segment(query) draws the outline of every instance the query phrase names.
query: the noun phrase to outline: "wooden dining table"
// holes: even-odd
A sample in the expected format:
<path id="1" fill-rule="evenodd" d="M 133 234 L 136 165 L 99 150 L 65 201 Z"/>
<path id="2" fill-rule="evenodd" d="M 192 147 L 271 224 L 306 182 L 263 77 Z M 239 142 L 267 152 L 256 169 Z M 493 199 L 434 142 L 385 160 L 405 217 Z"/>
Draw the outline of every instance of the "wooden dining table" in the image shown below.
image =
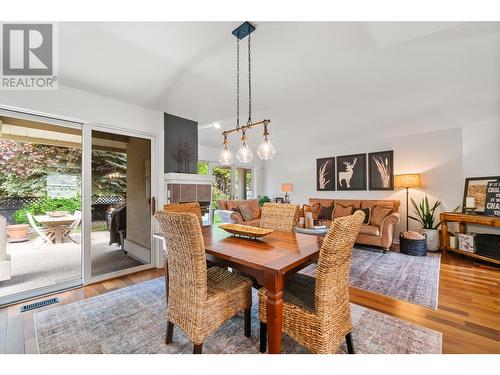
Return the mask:
<path id="1" fill-rule="evenodd" d="M 292 274 L 303 268 L 318 256 L 324 237 L 298 233 L 274 232 L 259 239 L 251 239 L 236 237 L 215 226 L 202 227 L 207 259 L 223 266 L 233 268 L 250 275 L 254 276 L 259 284 L 264 286 L 266 290 L 266 312 L 268 332 L 268 353 L 280 353 L 281 348 L 283 301 L 283 290 L 287 276 Z"/>
<path id="2" fill-rule="evenodd" d="M 47 215 L 38 215 L 34 216 L 35 220 L 37 221 L 50 231 L 54 233 L 54 243 L 58 244 L 62 243 L 63 235 L 63 228 L 68 225 L 72 224 L 77 218 L 73 215 L 68 214 L 64 216 L 58 217 L 54 217 Z"/>

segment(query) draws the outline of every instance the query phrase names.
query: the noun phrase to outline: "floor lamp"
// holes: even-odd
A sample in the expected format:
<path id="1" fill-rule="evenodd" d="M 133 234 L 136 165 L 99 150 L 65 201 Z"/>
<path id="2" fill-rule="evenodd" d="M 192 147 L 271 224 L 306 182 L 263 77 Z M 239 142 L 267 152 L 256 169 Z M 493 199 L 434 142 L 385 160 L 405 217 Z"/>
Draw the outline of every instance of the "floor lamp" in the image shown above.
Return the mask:
<path id="1" fill-rule="evenodd" d="M 409 188 L 417 188 L 421 187 L 421 180 L 419 174 L 403 174 L 395 176 L 394 184 L 395 188 L 406 188 L 406 231 L 408 231 L 409 223 Z"/>

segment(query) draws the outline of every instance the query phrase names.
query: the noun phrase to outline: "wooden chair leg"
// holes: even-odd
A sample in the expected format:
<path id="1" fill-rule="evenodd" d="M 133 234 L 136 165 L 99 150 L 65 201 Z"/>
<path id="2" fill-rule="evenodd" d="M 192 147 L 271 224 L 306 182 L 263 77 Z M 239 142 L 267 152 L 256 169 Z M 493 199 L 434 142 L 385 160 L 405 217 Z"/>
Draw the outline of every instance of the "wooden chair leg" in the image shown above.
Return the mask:
<path id="1" fill-rule="evenodd" d="M 251 337 L 251 309 L 249 308 L 244 310 L 244 331 L 245 337 Z"/>
<path id="2" fill-rule="evenodd" d="M 167 326 L 167 330 L 166 335 L 165 342 L 167 345 L 172 343 L 174 327 L 174 324 L 169 321 L 168 320 Z"/>
<path id="3" fill-rule="evenodd" d="M 195 344 L 193 347 L 193 354 L 202 354 L 202 346 L 203 344 L 202 343 L 197 345 Z"/>
<path id="4" fill-rule="evenodd" d="M 354 346 L 353 345 L 351 332 L 350 332 L 345 336 L 348 352 L 350 354 L 355 354 Z"/>
<path id="5" fill-rule="evenodd" d="M 267 349 L 267 324 L 262 322 L 260 322 L 260 351 L 261 353 L 265 353 Z"/>

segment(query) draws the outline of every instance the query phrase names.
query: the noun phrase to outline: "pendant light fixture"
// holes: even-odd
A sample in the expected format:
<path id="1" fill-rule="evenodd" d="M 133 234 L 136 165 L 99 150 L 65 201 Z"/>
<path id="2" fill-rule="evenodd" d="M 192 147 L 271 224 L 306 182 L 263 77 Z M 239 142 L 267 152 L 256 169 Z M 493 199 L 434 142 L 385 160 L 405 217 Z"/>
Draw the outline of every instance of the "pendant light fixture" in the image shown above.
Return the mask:
<path id="1" fill-rule="evenodd" d="M 219 162 L 224 165 L 228 165 L 232 163 L 233 159 L 233 155 L 229 149 L 228 135 L 234 132 L 242 132 L 241 141 L 242 143 L 236 155 L 237 160 L 242 163 L 250 163 L 253 158 L 253 153 L 247 143 L 246 131 L 260 125 L 264 125 L 264 130 L 263 134 L 264 138 L 263 142 L 259 147 L 257 151 L 258 157 L 263 160 L 269 160 L 273 158 L 276 152 L 274 147 L 269 140 L 269 133 L 268 128 L 270 120 L 266 119 L 252 124 L 252 99 L 251 54 L 251 34 L 256 28 L 248 22 L 245 22 L 231 33 L 237 38 L 236 56 L 237 54 L 236 69 L 237 73 L 236 78 L 236 127 L 232 129 L 223 132 L 224 141 L 223 144 L 223 149 L 219 155 Z M 240 40 L 246 37 L 248 37 L 248 88 L 249 92 L 248 115 L 248 119 L 246 125 L 240 127 Z"/>

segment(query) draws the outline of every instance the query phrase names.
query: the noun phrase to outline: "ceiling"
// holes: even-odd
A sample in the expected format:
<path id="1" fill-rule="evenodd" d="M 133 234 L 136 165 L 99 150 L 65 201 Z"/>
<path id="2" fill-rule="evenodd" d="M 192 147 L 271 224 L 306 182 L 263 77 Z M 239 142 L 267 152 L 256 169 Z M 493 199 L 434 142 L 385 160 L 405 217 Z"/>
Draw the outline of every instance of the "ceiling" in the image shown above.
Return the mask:
<path id="1" fill-rule="evenodd" d="M 287 135 L 320 142 L 327 142 L 320 132 L 330 128 L 340 137 L 366 131 L 382 136 L 390 132 L 411 132 L 485 121 L 499 117 L 500 81 L 500 23 L 402 22 L 254 22 L 257 29 L 252 35 L 254 119 L 271 118 L 272 124 L 270 129 L 273 139 Z M 163 23 L 59 23 L 59 68 L 60 84 L 85 90 L 198 121 L 200 125 L 200 144 L 220 147 L 221 141 L 220 130 L 210 126 L 217 121 L 223 129 L 234 126 L 235 100 L 235 39 L 230 33 L 240 22 L 171 22 Z M 243 123 L 246 119 L 246 38 L 242 46 L 242 101 Z"/>

